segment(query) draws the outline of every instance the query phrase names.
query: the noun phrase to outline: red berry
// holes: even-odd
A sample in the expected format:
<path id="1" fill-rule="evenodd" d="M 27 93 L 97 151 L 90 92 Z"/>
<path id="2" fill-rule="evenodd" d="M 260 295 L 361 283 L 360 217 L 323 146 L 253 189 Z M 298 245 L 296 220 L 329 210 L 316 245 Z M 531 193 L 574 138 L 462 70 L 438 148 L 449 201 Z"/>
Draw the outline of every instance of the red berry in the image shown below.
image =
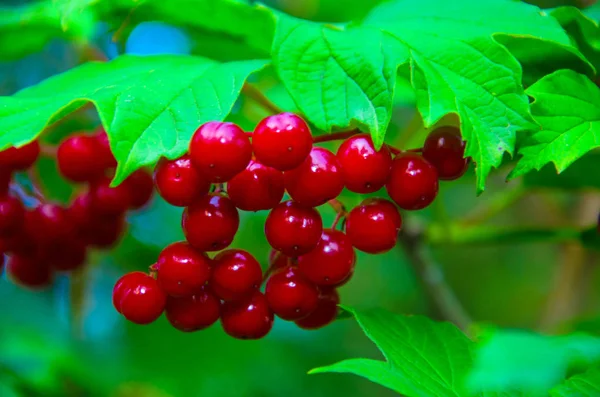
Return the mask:
<path id="1" fill-rule="evenodd" d="M 53 203 L 43 203 L 35 208 L 26 215 L 25 220 L 25 228 L 30 237 L 38 244 L 46 245 L 50 245 L 62 240 L 68 240 L 74 233 L 75 228 L 66 210 L 57 204 Z"/>
<path id="2" fill-rule="evenodd" d="M 216 251 L 224 249 L 231 244 L 239 226 L 239 215 L 237 210 L 229 198 L 219 195 L 209 195 L 201 198 L 190 206 L 184 210 L 182 220 L 182 227 L 187 240 L 191 245 L 201 251 Z"/>
<path id="3" fill-rule="evenodd" d="M 290 200 L 279 204 L 269 213 L 265 223 L 265 234 L 268 241 L 271 246 L 288 256 L 296 257 L 307 253 L 316 247 L 319 241 L 323 228 L 322 220 L 319 213 L 313 207 L 307 207 Z"/>
<path id="4" fill-rule="evenodd" d="M 227 182 L 237 174 L 243 171 L 251 160 L 252 152 L 252 147 L 249 139 L 243 130 L 233 123 L 213 121 L 203 124 L 194 134 L 190 143 L 189 152 L 190 157 L 194 166 L 212 182 Z"/>
<path id="5" fill-rule="evenodd" d="M 5 196 L 0 198 L 0 236 L 10 236 L 15 234 L 23 228 L 25 216 L 25 210 L 20 200 L 10 196 Z"/>
<path id="6" fill-rule="evenodd" d="M 51 248 L 48 254 L 49 256 L 48 260 L 50 265 L 57 271 L 66 271 L 66 272 L 75 270 L 81 267 L 86 263 L 87 255 L 86 245 L 83 239 L 72 237 L 67 240 L 62 240 L 55 243 Z"/>
<path id="7" fill-rule="evenodd" d="M 277 169 L 281 171 L 286 171 L 295 168 L 301 164 L 309 154 L 313 144 L 313 141 L 309 127 L 303 119 L 292 113 L 283 113 L 267 117 L 260 122 L 256 127 L 252 136 L 252 144 L 256 158 L 263 164 Z"/>
<path id="8" fill-rule="evenodd" d="M 331 289 L 324 291 L 322 291 L 319 297 L 317 308 L 308 316 L 295 322 L 300 328 L 311 330 L 321 328 L 333 322 L 337 317 L 338 313 L 339 295 L 335 289 Z"/>
<path id="9" fill-rule="evenodd" d="M 122 312 L 121 307 L 121 303 L 125 293 L 129 291 L 133 287 L 131 286 L 139 285 L 147 280 L 148 274 L 138 271 L 134 271 L 126 274 L 119 279 L 116 283 L 113 289 L 113 294 L 112 298 L 115 309 L 120 313 Z"/>
<path id="10" fill-rule="evenodd" d="M 110 148 L 108 136 L 104 129 L 101 127 L 99 127 L 93 137 L 97 141 L 98 145 L 98 150 L 96 154 L 96 161 L 100 164 L 106 169 L 114 168 L 117 166 L 117 162 Z"/>
<path id="11" fill-rule="evenodd" d="M 56 156 L 59 171 L 63 177 L 75 182 L 84 182 L 97 180 L 103 176 L 105 172 L 105 167 L 97 158 L 98 153 L 102 150 L 96 138 L 92 136 L 78 134 L 68 137 L 59 144 Z"/>
<path id="12" fill-rule="evenodd" d="M 125 220 L 123 215 L 119 216 L 105 217 L 101 219 L 95 219 L 83 232 L 83 237 L 88 244 L 98 248 L 107 249 L 115 245 L 119 240 L 122 235 L 125 228 Z"/>
<path id="13" fill-rule="evenodd" d="M 274 316 L 264 295 L 260 291 L 256 291 L 251 294 L 246 296 L 240 300 L 224 302 L 221 308 L 221 324 L 226 333 L 231 336 L 240 339 L 259 339 L 267 335 L 271 329 L 274 321 Z"/>
<path id="14" fill-rule="evenodd" d="M 252 159 L 245 170 L 238 174 L 227 183 L 227 191 L 230 198 L 237 208 L 247 211 L 256 211 L 270 209 L 277 205 L 283 197 L 285 189 L 283 173 L 271 167 L 266 166 Z"/>
<path id="15" fill-rule="evenodd" d="M 258 288 L 262 281 L 262 270 L 260 265 L 256 259 L 249 253 L 243 250 L 235 249 L 232 249 L 221 252 L 216 256 L 209 285 L 211 289 L 220 299 L 227 300 L 233 300 L 238 299 Z"/>
<path id="16" fill-rule="evenodd" d="M 200 197 L 206 195 L 209 191 L 210 187 L 210 183 L 206 177 L 201 174 L 194 168 L 188 155 L 184 155 L 178 159 L 174 160 L 161 159 L 157 165 L 154 172 L 154 181 L 157 189 L 162 198 L 170 204 L 176 206 L 189 206 Z"/>
<path id="17" fill-rule="evenodd" d="M 0 167 L 13 170 L 25 170 L 31 167 L 36 161 L 39 156 L 40 150 L 39 141 L 33 141 L 21 147 L 11 147 L 0 152 Z"/>
<path id="18" fill-rule="evenodd" d="M 10 185 L 12 178 L 12 172 L 10 169 L 4 168 L 0 168 L 0 195 L 4 195 L 8 193 Z"/>
<path id="19" fill-rule="evenodd" d="M 340 146 L 337 152 L 337 157 L 341 166 L 344 183 L 348 190 L 358 193 L 371 193 L 377 191 L 385 185 L 390 173 L 392 162 L 392 158 L 389 149 L 384 145 L 378 152 L 375 148 L 370 134 L 359 134 L 346 139 Z"/>
<path id="20" fill-rule="evenodd" d="M 20 285 L 34 289 L 39 289 L 49 286 L 52 282 L 53 274 L 48 264 L 35 256 L 13 255 L 8 259 L 7 272 L 11 279 Z"/>
<path id="21" fill-rule="evenodd" d="M 340 194 L 344 187 L 341 167 L 335 155 L 330 151 L 326 149 L 318 147 L 313 147 L 309 155 L 301 165 L 285 173 L 285 186 L 292 199 L 303 205 L 313 207 L 319 206 L 336 197 Z"/>
<path id="22" fill-rule="evenodd" d="M 1 276 L 4 267 L 5 261 L 5 254 L 0 252 L 0 274 Z"/>
<path id="23" fill-rule="evenodd" d="M 435 167 L 419 154 L 410 152 L 407 152 L 397 155 L 393 162 L 390 177 L 386 185 L 387 191 L 391 198 L 400 208 L 408 210 L 416 210 L 425 208 L 434 200 L 438 192 L 438 175 Z"/>
<path id="24" fill-rule="evenodd" d="M 200 291 L 195 295 L 183 297 L 169 297 L 166 304 L 165 315 L 174 328 L 186 332 L 191 332 L 207 328 L 218 320 L 220 315 L 220 301 L 208 291 Z"/>
<path id="25" fill-rule="evenodd" d="M 166 302 L 166 295 L 160 288 L 156 280 L 150 276 L 141 277 L 137 275 L 130 279 L 126 279 L 123 283 L 120 302 L 116 304 L 121 310 L 121 312 L 125 318 L 134 323 L 142 325 L 152 323 L 161 315 L 165 308 Z M 122 276 L 126 278 L 132 273 Z"/>
<path id="26" fill-rule="evenodd" d="M 294 321 L 307 316 L 317 308 L 319 293 L 317 286 L 304 277 L 304 275 L 294 266 L 288 266 L 279 270 L 272 275 L 266 283 L 265 294 L 270 307 L 276 315 L 285 320 Z"/>
<path id="27" fill-rule="evenodd" d="M 132 203 L 133 196 L 129 187 L 123 183 L 115 187 L 110 187 L 110 179 L 105 178 L 91 185 L 90 192 L 91 204 L 93 211 L 96 215 L 117 216 L 125 213 Z"/>
<path id="28" fill-rule="evenodd" d="M 94 218 L 92 213 L 91 200 L 91 196 L 87 193 L 82 193 L 74 199 L 66 210 L 67 214 L 72 222 L 75 226 L 77 230 L 82 230 L 89 227 L 92 222 Z"/>
<path id="29" fill-rule="evenodd" d="M 151 200 L 154 189 L 154 186 L 152 176 L 146 171 L 140 169 L 131 174 L 123 183 L 130 191 L 131 198 L 130 209 L 139 209 L 143 207 Z"/>
<path id="30" fill-rule="evenodd" d="M 400 214 L 396 207 L 388 200 L 377 198 L 371 198 L 365 200 L 358 206 L 351 210 L 347 217 L 346 226 L 346 233 L 352 244 L 356 248 L 361 251 L 373 254 L 377 254 L 389 251 L 395 246 L 398 234 L 402 225 L 402 219 Z"/>
<path id="31" fill-rule="evenodd" d="M 304 255 L 298 258 L 298 267 L 304 276 L 312 282 L 320 286 L 337 286 L 341 283 L 347 282 L 353 272 L 356 260 L 356 256 L 350 240 L 343 232 L 332 229 L 325 229 L 316 248 Z"/>
<path id="32" fill-rule="evenodd" d="M 160 286 L 167 295 L 178 297 L 183 296 L 187 296 L 199 293 L 210 277 L 210 259 L 204 254 L 196 250 L 186 242 L 176 242 L 163 249 L 158 258 L 157 263 L 157 280 Z"/>
<path id="33" fill-rule="evenodd" d="M 438 128 L 430 133 L 426 139 L 423 148 L 423 157 L 429 161 L 437 170 L 439 179 L 444 180 L 454 180 L 460 178 L 466 171 L 468 167 L 468 159 L 464 158 L 466 142 L 462 140 L 460 129 L 453 127 L 447 126 Z"/>

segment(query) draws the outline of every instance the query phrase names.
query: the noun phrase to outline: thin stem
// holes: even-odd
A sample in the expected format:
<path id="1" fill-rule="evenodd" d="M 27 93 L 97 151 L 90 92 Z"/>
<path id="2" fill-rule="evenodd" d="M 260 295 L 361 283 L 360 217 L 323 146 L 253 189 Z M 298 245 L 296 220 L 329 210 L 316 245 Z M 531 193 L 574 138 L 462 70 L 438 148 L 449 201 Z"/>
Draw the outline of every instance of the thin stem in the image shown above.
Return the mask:
<path id="1" fill-rule="evenodd" d="M 470 317 L 450 287 L 446 282 L 443 273 L 438 264 L 434 262 L 424 245 L 421 236 L 405 231 L 399 234 L 399 242 L 398 246 L 405 254 L 412 265 L 419 280 L 434 309 L 444 319 L 452 322 L 466 332 L 472 322 Z"/>
<path id="2" fill-rule="evenodd" d="M 37 198 L 41 200 L 45 200 L 45 197 L 41 190 L 41 179 L 39 175 L 39 171 L 33 168 L 28 171 L 28 175 L 31 183 L 31 187 L 32 191 L 36 197 Z"/>
<path id="3" fill-rule="evenodd" d="M 336 229 L 339 223 L 342 218 L 345 218 L 345 214 L 341 212 L 338 212 L 332 224 L 331 229 Z"/>
<path id="4" fill-rule="evenodd" d="M 284 111 L 275 104 L 257 88 L 249 83 L 245 83 L 242 88 L 242 93 L 251 98 L 260 105 L 268 111 L 273 114 L 283 113 Z"/>
<path id="5" fill-rule="evenodd" d="M 346 139 L 360 133 L 360 131 L 356 129 L 353 130 L 340 132 L 324 135 L 317 136 L 313 138 L 313 142 L 316 143 L 326 142 Z"/>
<path id="6" fill-rule="evenodd" d="M 40 153 L 44 156 L 48 157 L 55 158 L 57 153 L 57 147 L 55 146 L 50 145 L 46 144 L 40 144 Z"/>
<path id="7" fill-rule="evenodd" d="M 483 206 L 477 207 L 461 219 L 460 223 L 465 226 L 470 225 L 480 224 L 492 218 L 511 206 L 523 197 L 527 192 L 525 188 L 521 185 L 511 189 L 506 189 L 485 201 Z"/>
<path id="8" fill-rule="evenodd" d="M 408 152 L 418 153 L 422 153 L 423 149 L 421 148 L 415 148 L 406 150 Z"/>
<path id="9" fill-rule="evenodd" d="M 399 149 L 391 145 L 387 144 L 385 144 L 385 145 L 392 154 L 397 155 L 403 152 Z"/>

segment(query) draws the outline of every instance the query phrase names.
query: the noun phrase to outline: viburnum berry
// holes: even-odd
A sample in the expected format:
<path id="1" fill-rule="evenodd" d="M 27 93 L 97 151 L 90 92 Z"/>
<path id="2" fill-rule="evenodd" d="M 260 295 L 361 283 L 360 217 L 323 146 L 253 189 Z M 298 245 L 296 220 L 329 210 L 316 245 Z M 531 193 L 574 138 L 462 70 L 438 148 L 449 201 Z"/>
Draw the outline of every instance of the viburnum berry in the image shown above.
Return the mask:
<path id="1" fill-rule="evenodd" d="M 233 123 L 213 121 L 204 124 L 195 132 L 191 140 L 189 148 L 189 155 L 195 167 L 212 182 L 227 182 L 237 174 L 243 171 L 251 160 L 252 152 L 252 146 L 248 137 L 242 129 Z"/>
<path id="2" fill-rule="evenodd" d="M 262 281 L 262 270 L 260 265 L 256 259 L 248 252 L 240 249 L 230 249 L 219 253 L 214 259 L 214 264 L 209 284 L 212 291 L 221 299 L 226 301 L 238 299 L 258 288 Z"/>
<path id="3" fill-rule="evenodd" d="M 139 271 L 135 271 L 126 274 L 117 280 L 113 289 L 112 300 L 113 305 L 117 311 L 117 312 L 122 313 L 121 304 L 123 298 L 126 292 L 135 286 L 139 285 L 146 281 L 148 274 Z"/>
<path id="4" fill-rule="evenodd" d="M 436 129 L 429 134 L 425 141 L 423 148 L 423 157 L 429 161 L 437 170 L 439 180 L 454 180 L 460 178 L 466 171 L 468 167 L 468 159 L 464 157 L 465 148 L 466 144 L 461 135 L 460 129 L 449 126 L 445 126 Z"/>
<path id="5" fill-rule="evenodd" d="M 36 140 L 20 147 L 11 147 L 0 152 L 0 167 L 12 170 L 25 170 L 31 167 L 38 159 L 40 152 L 39 142 Z"/>
<path id="6" fill-rule="evenodd" d="M 190 205 L 197 199 L 209 193 L 210 183 L 207 178 L 203 175 L 193 166 L 189 156 L 185 155 L 174 160 L 161 159 L 157 165 L 154 172 L 154 179 L 155 185 L 161 197 L 171 205 L 184 207 Z"/>
<path id="7" fill-rule="evenodd" d="M 292 170 L 285 172 L 285 186 L 292 199 L 306 206 L 315 207 L 323 204 L 339 195 L 343 189 L 344 185 L 341 167 L 335 155 L 330 151 L 326 149 L 318 147 L 313 147 L 308 156 L 302 164 Z"/>
<path id="8" fill-rule="evenodd" d="M 265 235 L 270 245 L 284 254 L 291 257 L 297 257 L 307 253 L 316 247 L 320 239 L 323 229 L 323 223 L 320 215 L 314 208 L 305 206 L 290 200 L 278 204 L 269 214 L 265 223 Z"/>
<path id="9" fill-rule="evenodd" d="M 356 261 L 356 256 L 350 240 L 343 232 L 333 229 L 325 229 L 318 244 L 315 249 L 304 255 L 298 258 L 298 268 L 305 277 L 312 282 L 320 286 L 337 286 L 347 281 L 353 272 Z"/>
<path id="10" fill-rule="evenodd" d="M 291 264 L 290 259 L 289 257 L 279 251 L 275 250 L 276 249 L 271 249 L 269 253 L 268 261 L 269 265 L 269 267 L 273 270 L 281 268 Z"/>
<path id="11" fill-rule="evenodd" d="M 53 276 L 51 268 L 47 263 L 33 255 L 22 255 L 12 254 L 9 259 L 7 265 L 7 273 L 12 280 L 20 285 L 33 289 L 39 289 L 49 286 L 52 282 Z"/>
<path id="12" fill-rule="evenodd" d="M 56 159 L 60 174 L 67 179 L 76 182 L 88 182 L 96 180 L 104 176 L 106 169 L 105 165 L 97 159 L 98 154 L 102 149 L 98 141 L 95 137 L 89 135 L 77 134 L 65 138 L 59 145 L 57 150 Z"/>
<path id="13" fill-rule="evenodd" d="M 67 239 L 73 235 L 75 229 L 66 210 L 58 204 L 49 202 L 45 202 L 34 208 L 25 218 L 25 227 L 30 236 L 36 243 L 44 245 L 52 245 L 58 241 Z"/>
<path id="14" fill-rule="evenodd" d="M 130 191 L 130 202 L 129 209 L 139 209 L 145 206 L 151 200 L 154 190 L 153 177 L 145 170 L 141 169 L 132 173 L 123 183 Z"/>
<path id="15" fill-rule="evenodd" d="M 354 247 L 361 251 L 373 254 L 377 254 L 386 252 L 390 250 L 396 245 L 397 237 L 402 225 L 402 219 L 400 214 L 396 207 L 388 200 L 377 198 L 370 198 L 365 200 L 359 205 L 350 211 L 347 217 L 346 224 L 346 234 Z"/>
<path id="16" fill-rule="evenodd" d="M 256 158 L 263 164 L 274 168 L 281 171 L 287 171 L 297 167 L 304 161 L 309 154 L 313 145 L 313 141 L 309 127 L 303 119 L 292 113 L 282 113 L 264 118 L 256 127 L 252 135 L 252 145 Z"/>
<path id="17" fill-rule="evenodd" d="M 66 272 L 75 270 L 85 265 L 87 257 L 87 247 L 85 241 L 78 237 L 74 236 L 66 240 L 61 240 L 53 244 L 48 254 L 48 263 L 57 271 L 64 271 Z"/>
<path id="18" fill-rule="evenodd" d="M 272 274 L 266 283 L 265 294 L 270 307 L 277 316 L 285 320 L 292 321 L 300 319 L 307 316 L 316 309 L 318 304 L 319 290 L 316 285 L 310 281 L 294 266 L 286 266 Z"/>
<path id="19" fill-rule="evenodd" d="M 200 292 L 209 279 L 211 270 L 211 260 L 203 253 L 198 251 L 186 242 L 176 242 L 164 248 L 159 255 L 156 265 L 157 271 L 157 280 L 162 290 L 168 295 L 176 297 L 193 295 Z"/>
<path id="20" fill-rule="evenodd" d="M 166 302 L 166 295 L 159 286 L 156 280 L 147 274 L 143 277 L 139 275 L 129 276 L 135 272 L 124 275 L 117 283 L 113 292 L 113 298 L 116 299 L 120 298 L 115 306 L 126 319 L 137 324 L 143 325 L 151 323 L 160 317 L 165 308 Z"/>
<path id="21" fill-rule="evenodd" d="M 220 301 L 212 294 L 206 290 L 202 290 L 191 296 L 179 297 L 168 297 L 165 310 L 165 316 L 174 328 L 184 332 L 191 332 L 201 330 L 207 328 L 218 320 L 220 316 Z"/>
<path id="22" fill-rule="evenodd" d="M 5 195 L 8 193 L 10 185 L 12 178 L 12 171 L 9 169 L 0 167 L 0 195 Z"/>
<path id="23" fill-rule="evenodd" d="M 23 226 L 25 215 L 25 210 L 21 201 L 11 196 L 0 197 L 0 236 L 8 236 L 13 235 L 23 228 Z"/>
<path id="24" fill-rule="evenodd" d="M 123 215 L 117 216 L 110 216 L 96 219 L 83 230 L 83 237 L 87 243 L 95 247 L 106 249 L 115 245 L 123 234 L 126 223 Z"/>
<path id="25" fill-rule="evenodd" d="M 390 151 L 385 145 L 378 151 L 376 150 L 371 137 L 369 134 L 359 134 L 346 139 L 339 147 L 337 153 L 337 158 L 340 164 L 344 183 L 347 189 L 353 192 L 365 194 L 375 192 L 384 186 L 389 176 L 392 163 L 392 157 Z"/>
<path id="26" fill-rule="evenodd" d="M 4 267 L 5 261 L 5 257 L 4 253 L 0 252 L 0 275 L 2 274 Z"/>
<path id="27" fill-rule="evenodd" d="M 274 207 L 280 202 L 283 197 L 285 189 L 284 184 L 284 177 L 282 172 L 272 167 L 266 166 L 255 160 L 251 160 L 245 170 L 238 174 L 229 181 L 227 185 L 227 191 L 230 198 L 237 208 L 247 211 L 256 211 L 270 209 Z"/>
<path id="28" fill-rule="evenodd" d="M 108 136 L 105 130 L 100 126 L 92 136 L 96 140 L 98 145 L 95 159 L 103 168 L 108 169 L 117 167 L 117 162 L 110 148 Z"/>
<path id="29" fill-rule="evenodd" d="M 391 173 L 386 186 L 387 191 L 391 198 L 400 208 L 408 210 L 415 210 L 422 209 L 431 204 L 437 195 L 439 187 L 437 169 L 422 156 L 416 153 L 409 152 L 405 152 L 396 156 L 393 161 Z"/>
<path id="30" fill-rule="evenodd" d="M 295 322 L 296 325 L 303 329 L 312 330 L 324 327 L 334 321 L 337 317 L 339 310 L 338 305 L 340 300 L 338 293 L 334 288 L 321 291 L 318 301 L 317 308 L 307 316 Z"/>
<path id="31" fill-rule="evenodd" d="M 124 183 L 114 187 L 109 186 L 111 182 L 109 178 L 104 178 L 90 185 L 90 191 L 91 205 L 95 214 L 106 216 L 117 216 L 125 213 L 130 206 L 133 200 L 131 189 Z"/>
<path id="32" fill-rule="evenodd" d="M 204 196 L 184 210 L 182 218 L 182 227 L 186 238 L 189 243 L 200 251 L 216 251 L 224 249 L 231 244 L 239 226 L 239 215 L 237 210 L 229 198 L 216 194 Z"/>
<path id="33" fill-rule="evenodd" d="M 72 223 L 78 230 L 82 230 L 87 227 L 93 222 L 94 218 L 92 212 L 91 196 L 87 192 L 79 194 L 75 197 L 66 209 L 67 214 L 69 218 Z"/>
<path id="34" fill-rule="evenodd" d="M 224 330 L 230 336 L 240 339 L 259 339 L 267 335 L 271 329 L 274 321 L 274 316 L 265 297 L 260 291 L 257 290 L 252 293 L 238 300 L 224 302 L 221 307 L 221 323 Z"/>

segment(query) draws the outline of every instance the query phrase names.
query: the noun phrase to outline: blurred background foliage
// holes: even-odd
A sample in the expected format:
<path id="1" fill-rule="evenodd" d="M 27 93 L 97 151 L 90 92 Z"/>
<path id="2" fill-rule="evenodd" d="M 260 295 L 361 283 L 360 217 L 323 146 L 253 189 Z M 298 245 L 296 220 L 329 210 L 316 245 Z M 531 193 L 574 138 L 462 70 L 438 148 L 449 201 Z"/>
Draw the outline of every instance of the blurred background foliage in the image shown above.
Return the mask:
<path id="1" fill-rule="evenodd" d="M 392 396 L 391 392 L 358 377 L 343 375 L 305 375 L 312 368 L 351 357 L 381 357 L 352 320 L 341 320 L 318 332 L 299 331 L 294 325 L 277 320 L 273 332 L 262 341 L 237 341 L 223 334 L 218 324 L 200 333 L 185 334 L 172 329 L 164 318 L 149 327 L 127 324 L 112 307 L 111 297 L 113 282 L 126 271 L 147 268 L 166 244 L 182 239 L 180 211 L 155 197 L 148 209 L 129 218 L 129 232 L 120 245 L 110 252 L 91 255 L 89 268 L 73 277 L 58 279 L 51 291 L 29 292 L 4 279 L 0 280 L 0 396 L 104 396 L 127 397 L 207 396 Z M 512 242 L 505 244 L 468 245 L 445 243 L 433 246 L 433 254 L 453 290 L 476 322 L 557 332 L 579 328 L 597 331 L 600 297 L 596 254 L 571 244 Z M 408 215 L 406 222 L 422 226 L 464 223 L 481 218 L 489 225 L 533 227 L 589 226 L 595 224 L 600 202 L 597 190 L 600 178 L 585 191 L 555 190 L 544 185 L 553 169 L 543 170 L 547 176 L 505 183 L 506 170 L 501 169 L 490 179 L 487 191 L 477 199 L 472 171 L 456 183 L 442 183 L 439 199 L 429 209 Z M 359 253 L 356 275 L 341 291 L 343 303 L 361 309 L 380 307 L 399 313 L 423 313 L 434 317 L 439 316 L 421 287 L 421 280 L 400 249 L 376 257 Z M 254 52 L 199 31 L 196 36 L 156 20 L 129 25 L 127 36 L 118 44 L 113 43 L 114 26 L 98 23 L 90 31 L 96 47 L 111 59 L 119 54 L 200 53 L 223 61 L 252 57 Z M 41 43 L 40 51 L 19 59 L 3 60 L 0 53 L 0 95 L 7 95 L 78 64 L 83 59 L 80 49 L 59 39 Z M 335 22 L 361 18 L 378 0 L 272 0 L 265 3 L 302 18 Z M 397 105 L 387 141 L 406 148 L 420 145 L 426 135 L 421 131 L 408 137 L 399 133 L 414 124 L 413 94 L 405 81 L 400 80 L 397 89 Z M 252 251 L 265 267 L 269 249 L 262 230 L 266 213 L 244 214 L 234 246 Z M 53 162 L 47 159 L 38 164 L 46 195 L 66 203 L 72 188 L 59 178 Z M 43 138 L 56 143 L 64 134 L 94 128 L 98 122 L 94 111 L 86 110 L 75 114 Z M 276 104 L 290 110 L 295 107 L 269 69 L 252 78 Z M 254 104 L 240 100 L 230 119 L 249 129 L 266 114 Z M 345 194 L 340 198 L 350 208 L 361 200 L 356 195 Z M 331 223 L 335 214 L 327 207 L 322 208 L 325 224 Z M 0 7 L 23 6 L 26 1 L 3 0 Z M 544 1 L 537 4 L 548 6 L 578 2 Z M 567 321 L 576 314 L 586 321 Z"/>

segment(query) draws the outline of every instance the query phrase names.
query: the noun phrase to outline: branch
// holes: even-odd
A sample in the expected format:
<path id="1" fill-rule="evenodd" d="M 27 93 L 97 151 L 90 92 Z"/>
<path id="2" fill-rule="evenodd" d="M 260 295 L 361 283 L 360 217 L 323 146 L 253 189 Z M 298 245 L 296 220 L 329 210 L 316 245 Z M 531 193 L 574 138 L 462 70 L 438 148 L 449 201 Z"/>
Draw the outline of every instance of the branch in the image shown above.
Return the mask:
<path id="1" fill-rule="evenodd" d="M 405 254 L 412 265 L 421 284 L 433 307 L 440 315 L 444 319 L 452 322 L 466 332 L 472 321 L 469 315 L 446 282 L 443 273 L 440 268 L 433 260 L 423 244 L 421 236 L 404 231 L 399 234 L 399 242 L 398 247 L 402 249 Z"/>

